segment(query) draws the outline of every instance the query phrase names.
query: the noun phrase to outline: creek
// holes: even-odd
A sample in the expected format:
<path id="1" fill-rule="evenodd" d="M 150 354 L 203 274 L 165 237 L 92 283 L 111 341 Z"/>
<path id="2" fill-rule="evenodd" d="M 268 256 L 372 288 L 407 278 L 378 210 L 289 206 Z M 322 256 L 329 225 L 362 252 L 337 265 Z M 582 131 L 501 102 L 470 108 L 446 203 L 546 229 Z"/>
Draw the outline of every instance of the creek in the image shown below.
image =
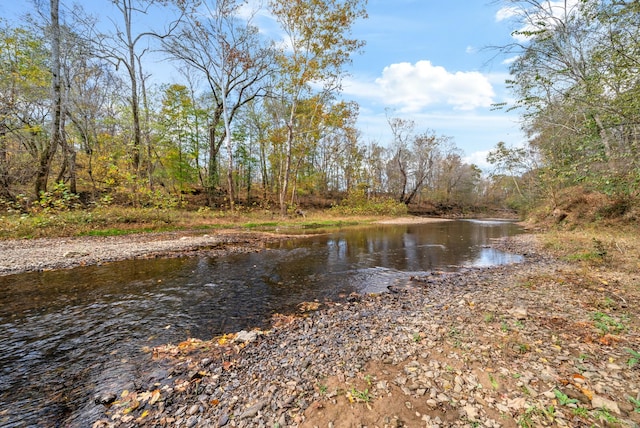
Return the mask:
<path id="1" fill-rule="evenodd" d="M 0 427 L 42 426 L 90 426 L 101 414 L 102 406 L 94 404 L 95 394 L 142 387 L 143 380 L 165 375 L 164 368 L 142 349 L 168 343 L 177 343 L 189 337 L 208 339 L 221 334 L 254 328 L 268 328 L 273 313 L 294 313 L 302 301 L 338 301 L 353 293 L 384 293 L 388 286 L 406 284 L 409 277 L 437 270 L 453 271 L 463 267 L 496 265 L 521 261 L 521 256 L 501 252 L 489 247 L 491 240 L 523 232 L 517 225 L 506 221 L 461 220 L 457 221 L 409 225 L 381 225 L 349 229 L 326 235 L 314 235 L 270 244 L 267 251 L 214 258 L 197 257 L 127 261 L 74 269 L 13 275 L 0 278 Z"/>

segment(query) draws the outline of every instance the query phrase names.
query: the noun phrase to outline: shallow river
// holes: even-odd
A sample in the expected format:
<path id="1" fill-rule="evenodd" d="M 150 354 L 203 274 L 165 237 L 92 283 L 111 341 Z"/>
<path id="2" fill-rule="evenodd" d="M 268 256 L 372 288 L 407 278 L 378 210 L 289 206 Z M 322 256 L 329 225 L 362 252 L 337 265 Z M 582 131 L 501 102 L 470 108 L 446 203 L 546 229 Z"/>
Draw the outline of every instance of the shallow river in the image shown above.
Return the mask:
<path id="1" fill-rule="evenodd" d="M 293 312 L 301 301 L 339 300 L 350 293 L 385 292 L 389 285 L 406 283 L 408 276 L 435 270 L 455 270 L 463 266 L 486 266 L 520 261 L 520 256 L 507 254 L 486 247 L 492 239 L 521 232 L 517 226 L 508 222 L 471 220 L 418 225 L 376 226 L 346 230 L 340 233 L 307 237 L 273 244 L 268 251 L 217 258 L 202 257 L 129 261 L 75 269 L 0 277 L 0 427 L 40 426 L 89 426 L 100 415 L 101 407 L 93 403 L 95 393 L 140 387 L 141 379 L 162 375 L 162 371 L 142 349 L 165 343 L 177 343 L 188 337 L 207 339 L 220 334 L 255 327 L 267 327 L 271 314 Z"/>

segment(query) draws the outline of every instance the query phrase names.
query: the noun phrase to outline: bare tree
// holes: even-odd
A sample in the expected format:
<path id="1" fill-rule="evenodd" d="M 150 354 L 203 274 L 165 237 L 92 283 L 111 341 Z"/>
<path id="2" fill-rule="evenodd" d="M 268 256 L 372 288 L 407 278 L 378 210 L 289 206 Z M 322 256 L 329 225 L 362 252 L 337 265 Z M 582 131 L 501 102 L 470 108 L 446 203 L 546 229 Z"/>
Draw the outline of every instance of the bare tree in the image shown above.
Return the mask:
<path id="1" fill-rule="evenodd" d="M 414 134 L 415 122 L 398 118 L 389 118 L 388 121 L 394 137 L 392 145 L 392 158 L 388 164 L 387 173 L 392 182 L 393 191 L 398 193 L 398 200 L 407 205 L 411 203 L 425 185 L 432 180 L 441 145 L 450 141 L 449 137 L 436 135 L 434 131 L 428 130 L 418 134 Z"/>
<path id="2" fill-rule="evenodd" d="M 140 112 L 140 87 L 143 74 L 142 69 L 142 57 L 150 50 L 150 46 L 141 47 L 143 42 L 147 39 L 163 39 L 169 36 L 181 20 L 179 16 L 162 32 L 152 31 L 135 32 L 134 25 L 135 19 L 147 14 L 152 6 L 157 5 L 166 7 L 173 2 L 169 0 L 111 0 L 120 13 L 122 18 L 121 25 L 113 20 L 114 32 L 111 36 L 101 35 L 96 36 L 98 55 L 113 64 L 117 71 L 121 65 L 125 67 L 130 86 L 130 96 L 128 100 L 131 109 L 132 119 L 133 142 L 131 155 L 133 168 L 138 173 L 140 166 L 143 140 L 142 136 Z"/>
<path id="3" fill-rule="evenodd" d="M 304 1 L 270 0 L 270 9 L 279 22 L 286 38 L 283 44 L 288 47 L 281 50 L 277 57 L 279 68 L 279 86 L 282 102 L 287 108 L 287 116 L 280 119 L 286 127 L 286 152 L 280 180 L 279 199 L 281 215 L 285 215 L 287 211 L 287 198 L 295 165 L 293 159 L 296 143 L 310 131 L 298 127 L 297 116 L 301 101 L 311 98 L 311 83 L 320 82 L 324 84 L 319 98 L 325 100 L 339 89 L 341 77 L 345 66 L 350 63 L 351 55 L 363 46 L 363 42 L 349 37 L 350 28 L 358 19 L 366 17 L 365 0 L 347 0 L 343 1 L 327 0 Z"/>
<path id="4" fill-rule="evenodd" d="M 205 77 L 214 103 L 212 120 L 209 126 L 210 135 L 208 191 L 210 198 L 218 181 L 218 165 L 220 149 L 223 143 L 227 150 L 227 183 L 230 202 L 232 209 L 236 198 L 233 179 L 234 166 L 232 142 L 232 122 L 241 107 L 266 93 L 267 84 L 266 79 L 271 71 L 271 50 L 262 42 L 257 28 L 252 23 L 253 14 L 240 18 L 242 2 L 237 0 L 203 1 L 200 8 L 187 14 L 187 18 L 178 35 L 164 41 L 164 47 L 173 57 L 200 72 Z M 222 132 L 218 136 L 218 128 L 222 126 Z"/>

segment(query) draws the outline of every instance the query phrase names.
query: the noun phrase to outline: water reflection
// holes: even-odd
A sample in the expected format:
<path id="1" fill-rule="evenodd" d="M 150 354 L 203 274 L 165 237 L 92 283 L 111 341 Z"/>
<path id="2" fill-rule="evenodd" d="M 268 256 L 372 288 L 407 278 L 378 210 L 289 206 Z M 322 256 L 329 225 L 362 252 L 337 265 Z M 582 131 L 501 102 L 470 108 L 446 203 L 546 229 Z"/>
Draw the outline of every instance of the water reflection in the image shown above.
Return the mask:
<path id="1" fill-rule="evenodd" d="M 96 392 L 135 387 L 151 371 L 160 369 L 141 351 L 142 347 L 180 341 L 187 337 L 210 338 L 221 333 L 254 327 L 266 327 L 272 313 L 293 311 L 301 301 L 337 299 L 352 292 L 381 292 L 396 281 L 405 281 L 408 275 L 434 270 L 453 270 L 461 266 L 518 262 L 518 257 L 487 248 L 492 239 L 519 232 L 518 227 L 506 222 L 458 221 L 423 225 L 379 226 L 348 230 L 340 233 L 279 242 L 265 252 L 217 258 L 162 259 L 124 262 L 67 270 L 0 277 L 0 426 L 90 426 L 101 410 L 92 401 Z"/>

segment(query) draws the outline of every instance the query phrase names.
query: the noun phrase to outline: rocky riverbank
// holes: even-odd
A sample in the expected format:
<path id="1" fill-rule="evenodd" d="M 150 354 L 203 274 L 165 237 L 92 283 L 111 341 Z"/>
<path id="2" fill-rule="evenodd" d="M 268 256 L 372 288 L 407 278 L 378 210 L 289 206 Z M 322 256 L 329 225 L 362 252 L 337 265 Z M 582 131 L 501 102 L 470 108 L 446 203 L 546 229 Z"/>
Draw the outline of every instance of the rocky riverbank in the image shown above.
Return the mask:
<path id="1" fill-rule="evenodd" d="M 545 426 L 637 426 L 640 422 L 640 344 L 638 314 L 640 299 L 638 275 L 604 267 L 593 269 L 581 264 L 559 261 L 538 248 L 535 236 L 526 235 L 499 242 L 495 245 L 526 256 L 522 264 L 408 278 L 406 286 L 382 295 L 348 296 L 343 302 L 302 304 L 298 316 L 275 316 L 270 331 L 237 332 L 208 341 L 192 340 L 147 350 L 147 357 L 166 367 L 127 390 L 96 397 L 97 405 L 104 406 L 104 416 L 93 426 L 248 427 L 439 427 L 455 426 L 522 427 Z"/>
<path id="2" fill-rule="evenodd" d="M 174 232 L 133 234 L 124 236 L 49 238 L 24 240 L 0 240 L 0 276 L 27 272 L 71 268 L 81 266 L 94 265 L 123 260 L 163 257 L 181 257 L 196 253 L 216 256 L 241 252 L 259 251 L 264 248 L 266 243 L 278 240 L 287 239 L 286 235 L 260 232 L 254 233 L 229 229 L 207 234 L 186 231 Z"/>
<path id="3" fill-rule="evenodd" d="M 227 255 L 234 253 L 260 251 L 267 243 L 295 237 L 281 233 L 253 232 L 237 229 L 219 229 L 208 233 L 189 231 L 146 233 L 116 236 L 93 236 L 31 239 L 16 239 L 0 240 L 0 276 L 29 272 L 72 268 L 80 266 L 95 265 L 117 261 L 161 257 L 182 257 L 196 254 L 215 256 Z M 403 217 L 378 221 L 382 224 L 411 224 L 450 221 L 446 219 L 420 217 Z"/>

